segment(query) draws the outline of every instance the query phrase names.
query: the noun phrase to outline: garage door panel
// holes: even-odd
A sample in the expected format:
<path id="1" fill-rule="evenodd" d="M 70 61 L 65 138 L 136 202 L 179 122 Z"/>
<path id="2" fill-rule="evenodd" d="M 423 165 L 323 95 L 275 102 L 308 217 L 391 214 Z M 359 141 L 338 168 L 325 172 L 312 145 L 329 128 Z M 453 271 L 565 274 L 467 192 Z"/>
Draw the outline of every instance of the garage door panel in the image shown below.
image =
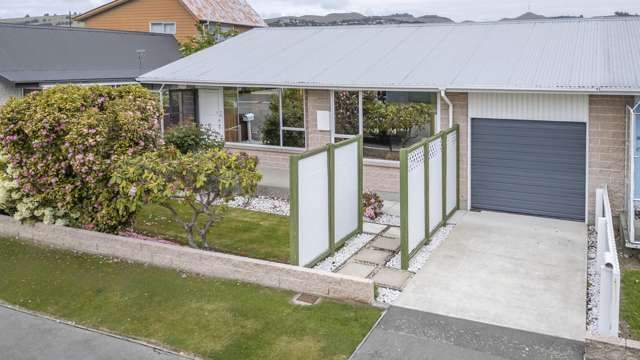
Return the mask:
<path id="1" fill-rule="evenodd" d="M 473 118 L 471 125 L 471 207 L 476 208 L 584 220 L 586 155 L 586 127 L 584 123 L 519 120 L 481 119 Z"/>

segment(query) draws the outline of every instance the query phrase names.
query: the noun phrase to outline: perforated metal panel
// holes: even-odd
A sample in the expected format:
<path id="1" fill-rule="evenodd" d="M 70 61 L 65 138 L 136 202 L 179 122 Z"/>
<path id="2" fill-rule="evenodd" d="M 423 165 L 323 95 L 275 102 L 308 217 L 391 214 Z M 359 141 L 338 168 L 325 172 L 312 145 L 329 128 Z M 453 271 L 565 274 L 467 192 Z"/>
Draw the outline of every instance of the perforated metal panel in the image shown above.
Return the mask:
<path id="1" fill-rule="evenodd" d="M 543 121 L 488 119 L 479 119 L 473 118 L 471 124 L 471 208 L 511 212 L 579 220 L 584 220 L 585 214 L 586 125 L 582 123 Z"/>

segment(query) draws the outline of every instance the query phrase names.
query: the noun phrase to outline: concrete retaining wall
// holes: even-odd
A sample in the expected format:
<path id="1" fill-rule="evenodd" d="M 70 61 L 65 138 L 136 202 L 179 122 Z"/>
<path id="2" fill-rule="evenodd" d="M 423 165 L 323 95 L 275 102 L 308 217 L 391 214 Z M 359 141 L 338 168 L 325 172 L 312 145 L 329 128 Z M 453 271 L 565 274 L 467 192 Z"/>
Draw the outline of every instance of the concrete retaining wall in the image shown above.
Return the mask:
<path id="1" fill-rule="evenodd" d="M 24 225 L 7 216 L 0 216 L 0 236 L 15 237 L 40 244 L 105 256 L 116 257 L 128 260 L 162 267 L 173 268 L 188 272 L 219 278 L 237 280 L 271 287 L 312 294 L 324 297 L 368 303 L 372 303 L 374 299 L 374 286 L 372 280 L 348 276 L 272 262 L 166 244 L 59 226 L 40 224 Z"/>

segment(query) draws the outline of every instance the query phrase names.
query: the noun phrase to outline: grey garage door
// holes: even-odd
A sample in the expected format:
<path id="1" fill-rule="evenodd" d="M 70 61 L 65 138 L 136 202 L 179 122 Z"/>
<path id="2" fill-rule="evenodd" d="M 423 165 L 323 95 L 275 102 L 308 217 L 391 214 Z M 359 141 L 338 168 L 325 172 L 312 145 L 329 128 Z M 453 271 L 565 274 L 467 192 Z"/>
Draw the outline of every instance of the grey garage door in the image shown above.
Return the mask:
<path id="1" fill-rule="evenodd" d="M 471 208 L 511 212 L 579 220 L 584 220 L 585 212 L 585 166 L 586 127 L 584 123 L 490 119 L 477 119 L 473 118 L 471 124 Z"/>

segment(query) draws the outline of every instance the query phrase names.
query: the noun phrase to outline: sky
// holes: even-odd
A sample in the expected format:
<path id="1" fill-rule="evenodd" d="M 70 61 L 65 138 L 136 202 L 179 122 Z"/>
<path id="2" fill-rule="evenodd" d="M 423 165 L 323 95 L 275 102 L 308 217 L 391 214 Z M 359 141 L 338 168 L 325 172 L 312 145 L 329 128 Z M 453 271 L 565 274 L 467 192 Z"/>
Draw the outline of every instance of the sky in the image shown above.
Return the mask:
<path id="1" fill-rule="evenodd" d="M 548 16 L 571 15 L 583 15 L 587 17 L 599 15 L 609 15 L 616 11 L 626 11 L 632 13 L 640 13 L 640 0 L 634 0 L 494 0 L 246 0 L 265 18 L 289 15 L 304 15 L 309 14 L 322 15 L 333 12 L 359 12 L 366 15 L 385 15 L 395 13 L 410 13 L 417 16 L 437 14 L 458 21 L 468 20 L 483 21 L 497 20 L 506 17 L 514 17 L 528 11 Z M 35 16 L 47 13 L 65 14 L 69 12 L 83 12 L 99 5 L 109 2 L 109 0 L 0 0 L 0 18 L 21 17 L 26 15 Z"/>

